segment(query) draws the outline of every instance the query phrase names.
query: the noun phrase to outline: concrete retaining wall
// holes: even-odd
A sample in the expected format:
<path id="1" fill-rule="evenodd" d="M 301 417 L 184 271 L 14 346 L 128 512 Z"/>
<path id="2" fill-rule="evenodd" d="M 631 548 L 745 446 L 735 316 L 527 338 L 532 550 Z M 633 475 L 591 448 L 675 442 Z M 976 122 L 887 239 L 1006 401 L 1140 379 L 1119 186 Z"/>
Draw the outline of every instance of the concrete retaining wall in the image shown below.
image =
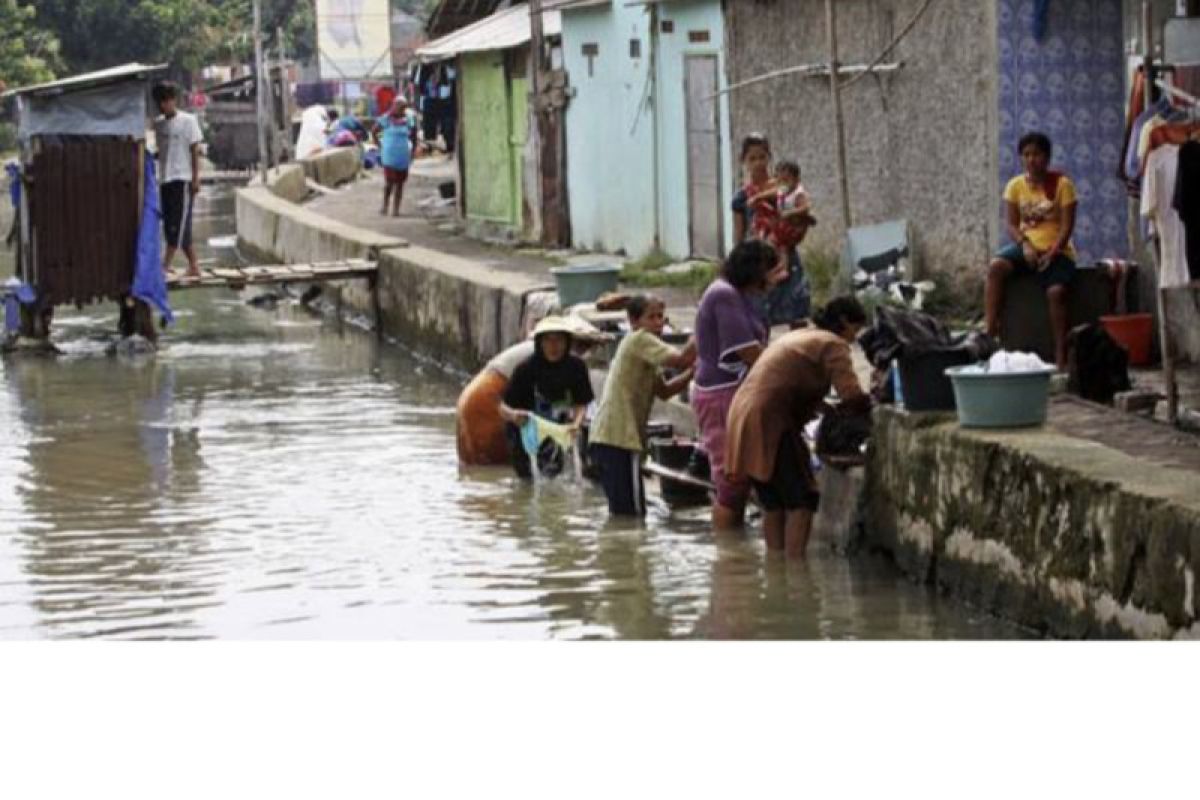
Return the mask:
<path id="1" fill-rule="evenodd" d="M 269 189 L 259 185 L 238 190 L 236 201 L 236 213 L 239 244 L 261 256 L 286 263 L 297 263 L 374 258 L 384 249 L 405 246 L 404 240 L 372 232 L 335 221 L 276 196 Z"/>
<path id="2" fill-rule="evenodd" d="M 378 284 L 384 332 L 444 362 L 472 370 L 479 368 L 499 352 L 522 337 L 526 294 L 546 286 L 544 282 L 526 275 L 492 269 L 464 259 L 419 247 L 386 250 L 380 255 Z"/>
<path id="3" fill-rule="evenodd" d="M 310 191 L 307 184 L 307 177 L 303 164 L 294 163 L 280 166 L 272 169 L 268 175 L 268 187 L 275 196 L 292 203 L 299 203 L 306 199 Z"/>
<path id="4" fill-rule="evenodd" d="M 1050 430 L 987 433 L 966 431 L 946 419 L 879 409 L 867 473 L 866 532 L 868 542 L 893 553 L 904 572 L 1003 616 L 1056 636 L 1164 638 L 1200 635 L 1195 579 L 1200 567 L 1200 481 L 1195 472 L 1158 466 L 1086 440 L 1057 434 Z"/>
<path id="5" fill-rule="evenodd" d="M 355 179 L 362 170 L 362 155 L 358 147 L 353 148 L 340 148 L 328 150 L 310 158 L 298 160 L 304 169 L 306 176 L 323 186 L 333 188 Z"/>

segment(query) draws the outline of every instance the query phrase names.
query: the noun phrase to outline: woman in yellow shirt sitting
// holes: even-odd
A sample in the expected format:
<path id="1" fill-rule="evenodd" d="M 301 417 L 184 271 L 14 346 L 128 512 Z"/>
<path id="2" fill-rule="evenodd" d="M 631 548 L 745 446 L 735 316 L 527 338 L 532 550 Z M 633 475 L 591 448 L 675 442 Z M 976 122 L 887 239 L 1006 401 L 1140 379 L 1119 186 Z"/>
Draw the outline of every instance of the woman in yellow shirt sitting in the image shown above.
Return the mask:
<path id="1" fill-rule="evenodd" d="M 985 294 L 985 322 L 987 334 L 1000 336 L 1000 317 L 1003 306 L 1005 281 L 1013 273 L 1032 272 L 1046 292 L 1057 366 L 1061 370 L 1067 367 L 1066 341 L 1068 322 L 1066 292 L 1076 270 L 1076 255 L 1071 243 L 1076 217 L 1077 198 L 1074 185 L 1066 175 L 1049 169 L 1053 145 L 1045 134 L 1033 132 L 1022 136 L 1018 146 L 1025 173 L 1010 180 L 1003 194 L 1006 208 L 1006 229 L 1013 242 L 998 252 L 989 266 Z"/>

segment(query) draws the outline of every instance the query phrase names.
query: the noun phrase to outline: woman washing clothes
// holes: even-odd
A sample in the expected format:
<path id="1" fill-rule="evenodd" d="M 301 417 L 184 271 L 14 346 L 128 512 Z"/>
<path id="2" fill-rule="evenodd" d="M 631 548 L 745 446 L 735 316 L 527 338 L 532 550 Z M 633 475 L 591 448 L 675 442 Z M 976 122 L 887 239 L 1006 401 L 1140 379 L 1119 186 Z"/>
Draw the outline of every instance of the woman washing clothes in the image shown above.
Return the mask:
<path id="1" fill-rule="evenodd" d="M 867 321 L 865 310 L 854 297 L 836 297 L 815 316 L 816 328 L 789 332 L 768 346 L 736 393 L 729 411 L 725 470 L 732 481 L 751 484 L 764 511 L 763 530 L 768 549 L 798 560 L 805 557 L 819 495 L 803 430 L 821 408 L 832 385 L 846 410 L 865 410 L 871 405 L 854 372 L 850 348 Z"/>
<path id="2" fill-rule="evenodd" d="M 584 361 L 570 352 L 573 338 L 571 325 L 561 317 L 547 317 L 534 328 L 534 353 L 516 368 L 503 396 L 499 412 L 506 423 L 506 433 L 513 467 L 518 476 L 529 479 L 534 474 L 526 439 L 533 436 L 538 472 L 547 476 L 561 472 L 565 462 L 565 450 L 579 434 L 588 406 L 594 399 L 589 373 Z"/>
<path id="3" fill-rule="evenodd" d="M 457 449 L 460 463 L 467 466 L 496 466 L 510 463 L 511 456 L 505 421 L 500 412 L 502 399 L 517 368 L 534 356 L 535 342 L 530 338 L 508 348 L 492 359 L 471 381 L 463 390 L 457 401 L 456 427 Z M 572 352 L 582 359 L 593 346 L 611 340 L 610 336 L 603 333 L 582 318 L 571 316 L 563 320 L 572 332 Z"/>
<path id="4" fill-rule="evenodd" d="M 691 400 L 700 430 L 701 443 L 709 458 L 717 496 L 712 511 L 712 525 L 720 531 L 742 525 L 748 487 L 728 481 L 725 467 L 726 423 L 733 398 L 749 370 L 762 353 L 768 340 L 768 331 L 754 305 L 769 289 L 768 275 L 776 265 L 776 253 L 773 247 L 761 240 L 749 240 L 736 246 L 724 263 L 720 277 L 712 283 L 701 298 L 695 326 L 697 352 L 696 373 Z"/>

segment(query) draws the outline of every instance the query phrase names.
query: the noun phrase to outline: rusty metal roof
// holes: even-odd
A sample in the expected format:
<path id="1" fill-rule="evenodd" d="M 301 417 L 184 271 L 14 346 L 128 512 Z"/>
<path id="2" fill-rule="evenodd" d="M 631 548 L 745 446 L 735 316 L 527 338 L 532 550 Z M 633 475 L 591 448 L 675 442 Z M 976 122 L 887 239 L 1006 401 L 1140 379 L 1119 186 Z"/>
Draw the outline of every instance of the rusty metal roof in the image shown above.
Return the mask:
<path id="1" fill-rule="evenodd" d="M 441 61 L 466 53 L 509 49 L 528 43 L 531 37 L 529 8 L 526 3 L 498 12 L 473 24 L 427 44 L 416 50 L 416 57 L 425 62 Z M 542 15 L 544 35 L 548 37 L 561 35 L 561 14 L 556 10 L 545 10 Z"/>
<path id="2" fill-rule="evenodd" d="M 5 93 L 4 97 L 20 95 L 53 96 L 126 81 L 145 80 L 166 70 L 169 65 L 146 65 L 138 63 L 128 64 L 46 83 L 13 89 Z"/>

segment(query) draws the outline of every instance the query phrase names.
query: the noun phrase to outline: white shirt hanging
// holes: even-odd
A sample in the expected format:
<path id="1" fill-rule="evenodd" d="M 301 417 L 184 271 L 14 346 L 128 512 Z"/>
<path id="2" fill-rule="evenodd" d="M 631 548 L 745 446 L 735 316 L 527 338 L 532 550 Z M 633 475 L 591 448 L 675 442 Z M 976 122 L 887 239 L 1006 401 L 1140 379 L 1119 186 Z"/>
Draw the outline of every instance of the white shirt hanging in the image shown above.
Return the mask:
<path id="1" fill-rule="evenodd" d="M 1177 211 L 1172 207 L 1177 174 L 1179 145 L 1165 144 L 1152 151 L 1147 158 L 1144 174 L 1141 204 L 1141 214 L 1150 220 L 1154 234 L 1160 241 L 1159 284 L 1161 288 L 1173 288 L 1186 285 L 1190 280 L 1186 258 L 1185 229 Z"/>

